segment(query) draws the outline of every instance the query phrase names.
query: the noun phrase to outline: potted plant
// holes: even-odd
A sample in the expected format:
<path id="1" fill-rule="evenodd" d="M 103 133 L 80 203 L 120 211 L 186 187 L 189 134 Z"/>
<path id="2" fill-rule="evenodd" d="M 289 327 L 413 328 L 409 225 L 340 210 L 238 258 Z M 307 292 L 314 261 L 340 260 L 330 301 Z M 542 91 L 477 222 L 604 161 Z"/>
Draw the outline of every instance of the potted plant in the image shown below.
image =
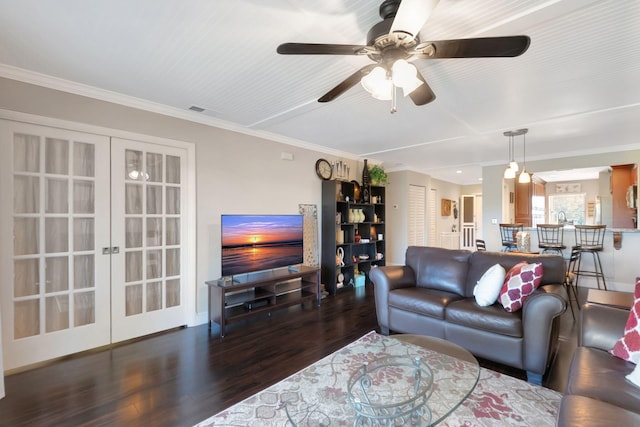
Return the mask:
<path id="1" fill-rule="evenodd" d="M 369 175 L 373 185 L 386 185 L 388 179 L 387 174 L 382 166 L 378 165 L 374 165 L 369 168 Z"/>

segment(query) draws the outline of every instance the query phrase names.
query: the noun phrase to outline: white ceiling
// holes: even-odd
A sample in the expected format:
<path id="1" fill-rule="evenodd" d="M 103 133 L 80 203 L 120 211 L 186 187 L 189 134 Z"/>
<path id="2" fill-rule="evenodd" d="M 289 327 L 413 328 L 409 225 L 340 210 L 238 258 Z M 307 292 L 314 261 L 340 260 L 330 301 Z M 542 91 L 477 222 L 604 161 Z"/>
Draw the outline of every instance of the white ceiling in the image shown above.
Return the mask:
<path id="1" fill-rule="evenodd" d="M 315 100 L 370 60 L 365 57 L 327 56 L 285 56 L 276 54 L 276 46 L 285 42 L 364 44 L 367 30 L 379 20 L 378 8 L 382 0 L 135 0 L 113 0 L 97 2 L 82 0 L 0 0 L 0 76 L 36 81 L 92 94 L 121 93 L 121 102 L 163 107 L 179 116 L 233 128 L 326 151 L 329 157 L 356 155 L 382 162 L 388 170 L 407 168 L 462 185 L 478 183 L 482 165 L 507 164 L 509 143 L 503 131 L 527 127 L 527 160 L 640 148 L 640 2 L 633 0 L 441 0 L 420 35 L 422 40 L 527 34 L 531 39 L 530 49 L 518 58 L 419 60 L 415 62 L 438 98 L 433 103 L 418 107 L 401 98 L 397 114 L 389 114 L 390 103 L 373 99 L 358 84 L 332 103 L 320 104 Z M 202 113 L 187 111 L 193 105 L 207 109 Z M 517 160 L 523 155 L 517 137 Z"/>

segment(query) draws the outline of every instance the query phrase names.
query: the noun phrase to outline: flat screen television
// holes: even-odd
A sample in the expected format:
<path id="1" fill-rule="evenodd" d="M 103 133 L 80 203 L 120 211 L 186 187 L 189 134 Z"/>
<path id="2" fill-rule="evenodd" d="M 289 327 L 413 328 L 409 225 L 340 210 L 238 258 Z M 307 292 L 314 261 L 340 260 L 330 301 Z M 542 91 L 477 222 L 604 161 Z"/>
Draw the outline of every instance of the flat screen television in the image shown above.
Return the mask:
<path id="1" fill-rule="evenodd" d="M 303 215 L 221 215 L 221 238 L 222 248 L 221 253 L 222 263 L 221 267 L 223 277 L 295 265 L 303 263 Z"/>

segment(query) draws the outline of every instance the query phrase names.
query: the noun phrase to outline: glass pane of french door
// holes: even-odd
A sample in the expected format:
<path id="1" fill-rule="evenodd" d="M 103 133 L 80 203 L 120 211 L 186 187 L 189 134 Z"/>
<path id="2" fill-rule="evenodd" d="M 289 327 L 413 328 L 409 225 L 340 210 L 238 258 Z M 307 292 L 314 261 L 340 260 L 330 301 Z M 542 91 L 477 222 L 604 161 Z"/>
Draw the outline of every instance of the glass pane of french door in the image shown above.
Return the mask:
<path id="1" fill-rule="evenodd" d="M 112 340 L 116 342 L 168 329 L 186 324 L 181 273 L 183 262 L 183 217 L 186 153 L 184 149 L 116 138 L 112 138 L 112 244 L 119 248 L 119 253 L 113 255 L 112 311 Z"/>
<path id="2" fill-rule="evenodd" d="M 22 123 L 0 120 L 0 148 L 3 154 L 0 161 L 0 223 L 2 239 L 0 245 L 4 369 L 11 369 L 108 344 L 110 340 L 110 309 L 109 298 L 110 272 L 109 257 L 102 255 L 101 246 L 109 246 L 109 162 L 97 161 L 109 156 L 109 138 L 102 136 Z"/>

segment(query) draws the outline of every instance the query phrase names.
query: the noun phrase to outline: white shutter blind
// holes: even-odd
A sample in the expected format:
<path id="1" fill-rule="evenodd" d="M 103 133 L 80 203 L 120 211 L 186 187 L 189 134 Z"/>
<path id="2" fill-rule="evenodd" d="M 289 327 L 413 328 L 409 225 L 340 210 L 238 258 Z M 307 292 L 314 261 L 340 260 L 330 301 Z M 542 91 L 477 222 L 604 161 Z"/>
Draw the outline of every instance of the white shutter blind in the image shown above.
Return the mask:
<path id="1" fill-rule="evenodd" d="M 437 226 L 436 222 L 437 214 L 436 207 L 437 193 L 437 189 L 430 189 L 429 212 L 429 218 L 428 241 L 428 246 L 437 246 Z"/>
<path id="2" fill-rule="evenodd" d="M 409 187 L 409 234 L 408 242 L 409 246 L 423 246 L 425 243 L 425 223 L 426 195 L 426 188 L 421 186 L 411 185 Z"/>

